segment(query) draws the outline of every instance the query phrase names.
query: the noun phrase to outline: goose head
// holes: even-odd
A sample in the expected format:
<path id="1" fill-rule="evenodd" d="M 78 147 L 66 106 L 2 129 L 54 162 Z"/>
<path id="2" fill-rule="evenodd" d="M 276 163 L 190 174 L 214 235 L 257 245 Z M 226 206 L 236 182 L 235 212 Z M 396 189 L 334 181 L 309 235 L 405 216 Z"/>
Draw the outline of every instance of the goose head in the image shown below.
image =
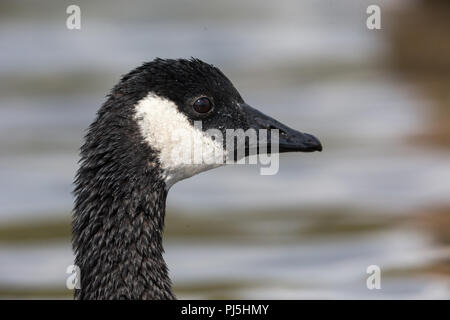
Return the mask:
<path id="1" fill-rule="evenodd" d="M 277 147 L 277 152 L 310 152 L 323 150 L 320 141 L 312 135 L 295 130 L 253 108 L 245 102 L 230 80 L 217 68 L 198 59 L 157 59 L 144 64 L 123 77 L 119 84 L 113 90 L 111 94 L 134 104 L 131 110 L 141 138 L 157 155 L 157 161 L 163 172 L 162 176 L 168 189 L 176 182 L 202 172 L 243 158 L 253 154 L 269 153 Z M 272 139 L 273 129 L 277 130 L 278 138 L 276 142 Z"/>
<path id="2" fill-rule="evenodd" d="M 80 167 L 75 180 L 75 196 L 74 217 L 72 225 L 75 262 L 81 271 L 81 289 L 74 292 L 77 299 L 174 299 L 171 283 L 163 256 L 162 236 L 165 213 L 165 203 L 168 189 L 176 182 L 202 172 L 228 163 L 245 159 L 248 155 L 281 152 L 304 152 L 321 151 L 322 147 L 318 139 L 311 135 L 294 130 L 246 104 L 242 97 L 227 77 L 216 67 L 196 59 L 185 60 L 155 59 L 127 73 L 112 90 L 89 129 L 81 153 Z"/>

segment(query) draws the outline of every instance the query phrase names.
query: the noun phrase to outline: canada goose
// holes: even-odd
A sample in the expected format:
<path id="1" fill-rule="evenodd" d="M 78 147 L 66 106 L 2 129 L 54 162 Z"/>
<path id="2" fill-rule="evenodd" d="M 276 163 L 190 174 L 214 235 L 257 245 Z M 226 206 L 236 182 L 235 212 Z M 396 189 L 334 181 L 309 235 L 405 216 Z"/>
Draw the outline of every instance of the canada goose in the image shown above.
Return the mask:
<path id="1" fill-rule="evenodd" d="M 139 67 L 126 74 L 112 90 L 98 112 L 95 120 L 90 126 L 81 150 L 80 166 L 75 179 L 75 200 L 72 229 L 75 264 L 80 270 L 80 289 L 75 290 L 75 299 L 175 299 L 163 254 L 162 235 L 164 222 L 166 197 L 170 187 L 176 182 L 220 165 L 216 163 L 204 163 L 190 164 L 172 156 L 175 148 L 187 149 L 192 146 L 172 140 L 171 132 L 182 129 L 206 146 L 206 155 L 221 148 L 225 156 L 236 158 L 236 154 L 231 155 L 211 136 L 204 132 L 209 129 L 216 129 L 224 133 L 228 129 L 280 129 L 279 152 L 303 151 L 307 152 L 323 150 L 321 144 L 314 136 L 296 131 L 265 115 L 246 104 L 228 78 L 217 68 L 198 59 L 162 59 L 158 58 Z M 202 120 L 202 129 L 194 126 L 196 120 Z M 249 144 L 238 146 L 246 149 L 248 154 Z"/>

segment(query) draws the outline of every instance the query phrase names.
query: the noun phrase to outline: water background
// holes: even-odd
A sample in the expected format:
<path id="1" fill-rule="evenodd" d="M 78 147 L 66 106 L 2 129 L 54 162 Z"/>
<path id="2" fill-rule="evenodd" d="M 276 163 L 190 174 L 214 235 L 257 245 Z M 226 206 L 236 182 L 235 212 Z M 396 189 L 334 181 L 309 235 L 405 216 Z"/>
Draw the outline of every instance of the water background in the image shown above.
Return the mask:
<path id="1" fill-rule="evenodd" d="M 0 298 L 70 298 L 71 292 L 65 288 L 66 267 L 73 262 L 69 232 L 72 180 L 77 167 L 78 151 L 83 135 L 108 91 L 122 75 L 142 62 L 156 58 L 196 57 L 218 66 L 230 78 L 249 104 L 293 127 L 317 135 L 325 145 L 322 153 L 281 155 L 279 174 L 261 177 L 258 166 L 229 166 L 205 173 L 175 185 L 169 195 L 165 239 L 166 257 L 178 298 L 444 298 L 450 298 L 449 273 L 439 268 L 450 256 L 448 243 L 441 243 L 427 217 L 450 204 L 450 152 L 446 149 L 414 143 L 414 137 L 427 132 L 434 101 L 389 67 L 390 46 L 387 27 L 380 31 L 369 31 L 365 26 L 367 1 L 245 1 L 175 1 L 78 1 L 82 11 L 82 30 L 72 32 L 65 27 L 67 1 L 1 1 L 0 11 Z M 366 286 L 366 268 L 373 264 L 380 266 L 382 273 L 382 290 L 368 290 Z M 376 1 L 387 11 L 393 8 L 386 2 Z M 395 6 L 409 6 L 404 0 Z"/>

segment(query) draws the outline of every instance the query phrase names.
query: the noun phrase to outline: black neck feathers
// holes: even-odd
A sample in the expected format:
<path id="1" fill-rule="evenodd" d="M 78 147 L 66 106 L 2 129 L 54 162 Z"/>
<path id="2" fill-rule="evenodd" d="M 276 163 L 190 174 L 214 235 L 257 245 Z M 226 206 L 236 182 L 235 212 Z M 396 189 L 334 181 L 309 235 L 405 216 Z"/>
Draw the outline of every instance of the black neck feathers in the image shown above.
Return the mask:
<path id="1" fill-rule="evenodd" d="M 130 106 L 129 97 L 116 96 L 112 94 L 100 110 L 96 119 L 89 129 L 85 143 L 81 149 L 81 160 L 75 183 L 75 204 L 73 216 L 73 246 L 76 258 L 75 263 L 80 269 L 81 289 L 76 290 L 75 297 L 79 299 L 173 299 L 167 267 L 163 259 L 162 237 L 167 191 L 155 152 L 143 141 L 133 117 L 134 113 Z"/>

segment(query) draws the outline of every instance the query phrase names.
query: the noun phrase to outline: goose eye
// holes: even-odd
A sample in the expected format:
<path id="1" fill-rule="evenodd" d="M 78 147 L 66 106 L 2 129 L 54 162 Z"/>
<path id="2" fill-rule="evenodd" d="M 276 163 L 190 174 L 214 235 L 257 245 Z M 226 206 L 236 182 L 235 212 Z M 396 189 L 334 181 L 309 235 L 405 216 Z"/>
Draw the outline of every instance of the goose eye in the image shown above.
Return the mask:
<path id="1" fill-rule="evenodd" d="M 201 113 L 205 113 L 209 112 L 212 108 L 212 104 L 210 100 L 208 98 L 204 97 L 197 99 L 193 104 L 193 108 L 196 112 Z"/>

